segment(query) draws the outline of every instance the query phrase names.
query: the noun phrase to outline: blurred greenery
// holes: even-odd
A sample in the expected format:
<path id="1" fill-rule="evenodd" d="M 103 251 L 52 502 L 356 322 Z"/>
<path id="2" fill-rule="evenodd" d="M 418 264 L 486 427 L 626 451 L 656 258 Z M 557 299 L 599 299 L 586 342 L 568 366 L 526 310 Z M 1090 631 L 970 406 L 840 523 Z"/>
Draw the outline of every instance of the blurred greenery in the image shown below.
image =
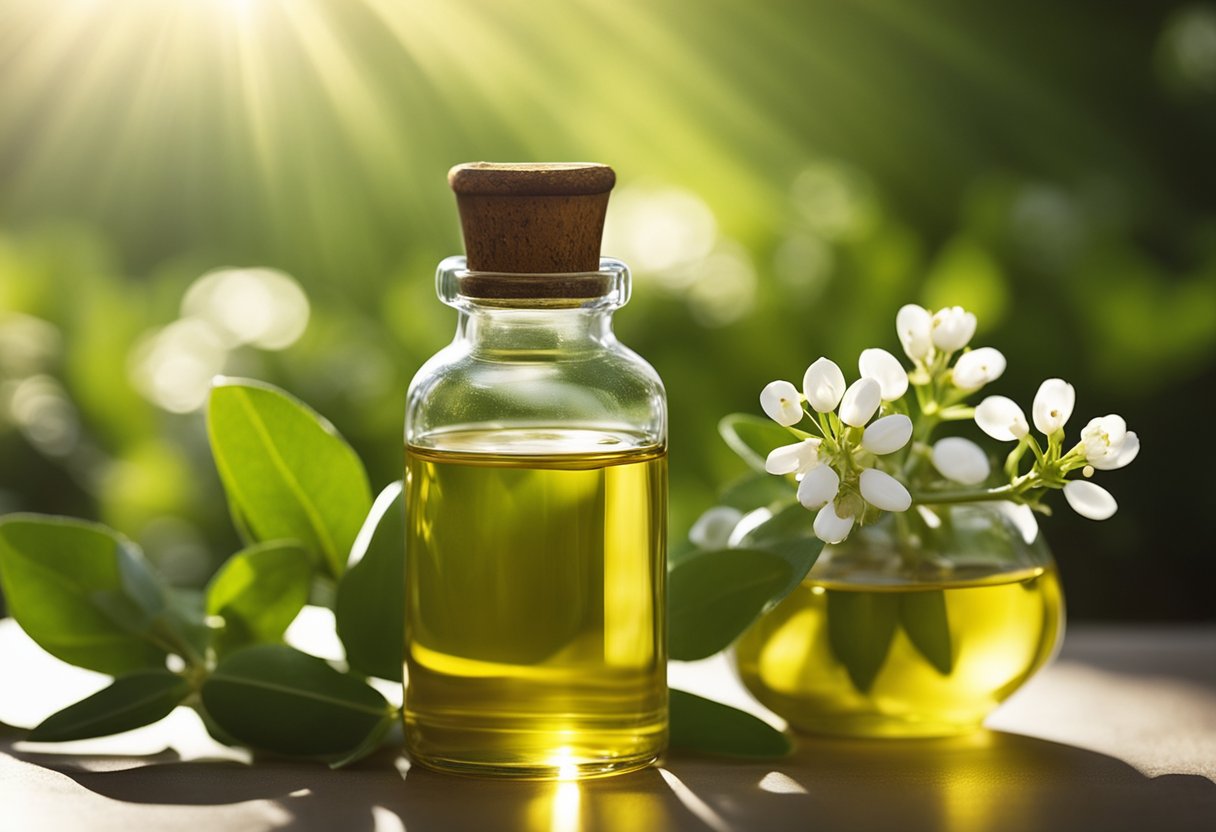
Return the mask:
<path id="1" fill-rule="evenodd" d="M 261 377 L 289 389 L 331 420 L 361 455 L 375 489 L 400 477 L 403 392 L 417 366 L 450 338 L 454 316 L 433 297 L 433 266 L 461 246 L 446 168 L 473 159 L 597 159 L 618 169 L 604 251 L 635 266 L 634 300 L 618 316 L 618 333 L 661 371 L 672 403 L 672 528 L 680 533 L 744 467 L 714 432 L 723 413 L 758 410 L 757 391 L 772 378 L 798 379 L 809 362 L 826 353 L 848 368 L 865 346 L 895 347 L 893 313 L 904 302 L 965 305 L 981 317 L 976 343 L 1001 348 L 1011 365 L 992 389 L 1027 404 L 1043 377 L 1063 375 L 1079 390 L 1073 433 L 1091 416 L 1118 411 L 1145 442 L 1135 466 L 1105 478 L 1122 509 L 1102 525 L 1060 511 L 1047 524 L 1074 618 L 1211 618 L 1215 444 L 1203 438 L 1216 363 L 1216 4 L 1144 4 L 866 0 L 741 4 L 712 0 L 394 3 L 389 0 L 0 0 L 0 511 L 33 510 L 100 519 L 136 540 L 174 584 L 199 587 L 238 545 L 208 450 L 200 396 L 212 373 Z"/>

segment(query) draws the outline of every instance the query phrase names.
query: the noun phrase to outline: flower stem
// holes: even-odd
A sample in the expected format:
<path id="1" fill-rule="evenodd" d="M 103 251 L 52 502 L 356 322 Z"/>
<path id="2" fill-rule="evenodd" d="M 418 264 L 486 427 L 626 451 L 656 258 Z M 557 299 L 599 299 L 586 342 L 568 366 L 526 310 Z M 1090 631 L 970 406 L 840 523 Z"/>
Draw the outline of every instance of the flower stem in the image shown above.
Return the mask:
<path id="1" fill-rule="evenodd" d="M 928 492 L 912 495 L 912 505 L 929 505 L 952 504 L 1006 500 L 1016 497 L 1018 492 L 1012 484 L 979 491 Z"/>

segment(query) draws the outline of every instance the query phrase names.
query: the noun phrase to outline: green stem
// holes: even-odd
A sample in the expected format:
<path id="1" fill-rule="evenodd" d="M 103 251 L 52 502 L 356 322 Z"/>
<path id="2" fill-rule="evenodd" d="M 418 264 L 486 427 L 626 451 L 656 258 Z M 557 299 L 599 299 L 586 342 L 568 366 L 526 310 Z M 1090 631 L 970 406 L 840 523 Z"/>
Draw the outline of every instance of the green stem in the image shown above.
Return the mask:
<path id="1" fill-rule="evenodd" d="M 912 505 L 929 505 L 952 504 L 980 502 L 1011 499 L 1017 496 L 1019 492 L 1012 484 L 979 491 L 932 492 L 912 495 Z"/>

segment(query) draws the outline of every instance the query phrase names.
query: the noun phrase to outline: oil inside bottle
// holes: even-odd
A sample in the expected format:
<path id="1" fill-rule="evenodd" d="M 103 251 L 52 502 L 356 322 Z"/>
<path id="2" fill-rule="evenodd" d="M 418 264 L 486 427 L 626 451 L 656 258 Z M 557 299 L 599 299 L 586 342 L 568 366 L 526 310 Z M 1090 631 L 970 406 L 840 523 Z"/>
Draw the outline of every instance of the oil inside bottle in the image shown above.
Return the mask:
<path id="1" fill-rule="evenodd" d="M 967 577 L 931 584 L 869 580 L 865 574 L 835 575 L 805 581 L 784 601 L 743 635 L 736 646 L 736 662 L 743 682 L 758 699 L 787 718 L 794 727 L 807 732 L 855 736 L 939 736 L 971 732 L 999 704 L 1050 658 L 1059 640 L 1062 603 L 1058 580 L 1053 569 L 1036 567 Z"/>
<path id="2" fill-rule="evenodd" d="M 628 434 L 574 429 L 544 430 L 447 431 L 428 442 L 436 447 L 406 446 L 407 502 L 406 740 L 412 756 L 427 765 L 448 770 L 565 779 L 639 768 L 655 760 L 665 745 L 667 699 L 663 619 L 666 453 Z"/>

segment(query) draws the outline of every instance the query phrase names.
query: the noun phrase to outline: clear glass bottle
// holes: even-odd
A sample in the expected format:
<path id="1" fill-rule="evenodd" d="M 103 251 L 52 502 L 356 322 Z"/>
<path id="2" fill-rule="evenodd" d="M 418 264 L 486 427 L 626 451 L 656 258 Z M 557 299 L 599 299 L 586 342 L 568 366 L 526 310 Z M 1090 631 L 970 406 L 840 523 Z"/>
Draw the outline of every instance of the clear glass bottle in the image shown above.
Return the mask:
<path id="1" fill-rule="evenodd" d="M 438 267 L 438 296 L 459 312 L 455 339 L 421 368 L 409 388 L 406 416 L 407 585 L 405 730 L 408 751 L 416 762 L 442 770 L 519 777 L 570 779 L 636 769 L 655 761 L 666 746 L 667 710 L 665 628 L 666 404 L 663 385 L 653 369 L 612 334 L 612 313 L 629 299 L 629 273 L 625 264 L 597 256 L 611 170 L 600 166 L 479 165 L 454 168 L 451 180 L 459 198 L 469 259 L 450 257 Z M 577 211 L 595 198 L 588 233 L 570 231 L 587 219 Z"/>

